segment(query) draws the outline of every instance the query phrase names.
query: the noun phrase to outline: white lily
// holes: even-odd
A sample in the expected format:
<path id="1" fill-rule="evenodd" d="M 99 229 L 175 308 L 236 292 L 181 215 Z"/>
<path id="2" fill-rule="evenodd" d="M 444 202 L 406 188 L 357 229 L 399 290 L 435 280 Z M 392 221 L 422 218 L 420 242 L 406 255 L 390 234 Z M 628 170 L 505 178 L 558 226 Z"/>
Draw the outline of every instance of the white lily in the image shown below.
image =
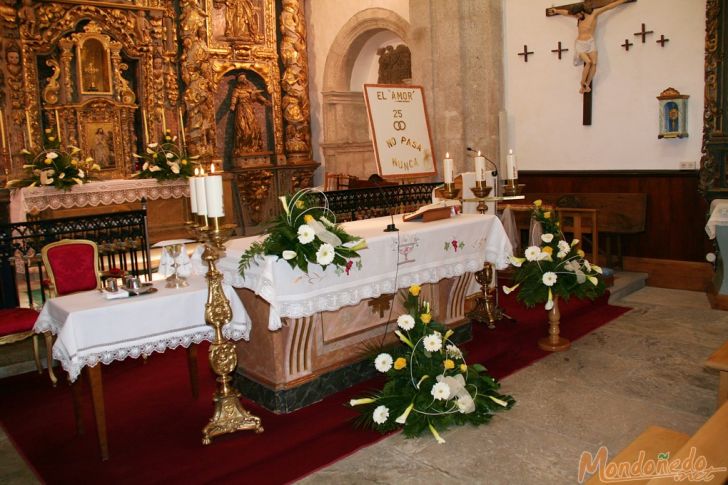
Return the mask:
<path id="1" fill-rule="evenodd" d="M 296 258 L 297 254 L 295 251 L 288 250 L 284 250 L 282 253 L 283 258 L 286 260 L 290 260 Z"/>
<path id="2" fill-rule="evenodd" d="M 375 402 L 375 400 L 371 398 L 362 398 L 358 399 L 352 399 L 349 401 L 349 405 L 353 407 L 354 406 L 369 404 Z"/>
<path id="3" fill-rule="evenodd" d="M 414 406 L 414 402 L 412 402 L 399 417 L 396 418 L 395 422 L 399 424 L 405 424 L 406 421 Z"/>

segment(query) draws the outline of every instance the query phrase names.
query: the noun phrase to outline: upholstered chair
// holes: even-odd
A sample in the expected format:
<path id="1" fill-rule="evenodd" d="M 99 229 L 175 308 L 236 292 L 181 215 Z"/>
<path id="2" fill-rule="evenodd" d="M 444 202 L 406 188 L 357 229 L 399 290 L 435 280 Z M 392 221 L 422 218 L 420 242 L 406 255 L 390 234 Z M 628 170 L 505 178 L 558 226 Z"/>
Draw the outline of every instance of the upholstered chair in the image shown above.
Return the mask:
<path id="1" fill-rule="evenodd" d="M 42 247 L 42 260 L 51 285 L 51 289 L 55 296 L 61 296 L 77 292 L 100 289 L 101 285 L 99 266 L 98 247 L 93 241 L 77 239 L 65 239 Z M 53 340 L 51 332 L 45 332 L 44 334 L 49 360 L 49 376 L 54 386 L 58 382 L 52 370 L 52 348 Z"/>
<path id="2" fill-rule="evenodd" d="M 30 338 L 32 338 L 34 355 L 36 366 L 39 374 L 42 373 L 39 351 L 38 335 L 32 330 L 38 316 L 38 311 L 28 308 L 11 308 L 9 309 L 0 309 L 0 346 L 17 342 Z"/>

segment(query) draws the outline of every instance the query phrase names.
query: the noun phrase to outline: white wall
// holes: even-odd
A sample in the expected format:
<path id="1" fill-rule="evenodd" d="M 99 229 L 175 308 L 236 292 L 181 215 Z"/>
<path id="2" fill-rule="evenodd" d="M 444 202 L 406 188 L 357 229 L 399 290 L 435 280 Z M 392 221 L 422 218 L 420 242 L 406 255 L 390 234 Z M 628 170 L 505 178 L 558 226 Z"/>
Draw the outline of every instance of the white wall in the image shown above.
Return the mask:
<path id="1" fill-rule="evenodd" d="M 536 170 L 678 169 L 681 161 L 699 162 L 701 148 L 704 76 L 705 0 L 640 0 L 620 6 L 600 16 L 596 37 L 599 59 L 594 86 L 592 126 L 582 126 L 582 97 L 578 92 L 582 68 L 573 66 L 574 40 L 576 36 L 576 20 L 568 16 L 545 17 L 545 9 L 555 4 L 552 0 L 503 0 L 505 47 L 504 60 L 506 109 L 508 114 L 508 146 L 512 147 L 518 158 L 519 169 Z M 658 95 L 669 86 L 689 96 L 688 139 L 658 140 Z M 642 23 L 655 32 L 643 43 L 634 33 L 640 31 Z M 571 50 L 563 54 L 561 62 L 551 49 L 555 49 L 558 41 Z M 534 53 L 526 62 L 516 53 L 522 51 L 524 43 Z M 662 33 L 671 40 L 663 48 L 655 42 Z M 620 46 L 626 38 L 635 43 L 628 52 Z"/>
<path id="2" fill-rule="evenodd" d="M 321 95 L 326 57 L 335 38 L 342 28 L 354 15 L 363 10 L 377 7 L 391 10 L 406 20 L 409 20 L 409 0 L 310 0 L 305 2 L 307 26 L 307 39 L 309 70 L 309 92 L 311 103 L 311 120 L 313 155 L 315 160 L 323 162 L 323 154 L 320 145 L 323 140 Z M 317 174 L 317 182 L 321 183 L 321 176 Z"/>

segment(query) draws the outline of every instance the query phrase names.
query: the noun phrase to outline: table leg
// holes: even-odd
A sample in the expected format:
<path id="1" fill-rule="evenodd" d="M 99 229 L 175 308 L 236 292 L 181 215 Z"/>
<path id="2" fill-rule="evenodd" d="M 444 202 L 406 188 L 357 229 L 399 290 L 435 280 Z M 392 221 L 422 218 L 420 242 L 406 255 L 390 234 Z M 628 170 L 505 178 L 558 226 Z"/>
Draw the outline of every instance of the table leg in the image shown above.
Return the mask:
<path id="1" fill-rule="evenodd" d="M 107 435 L 102 381 L 101 370 L 101 365 L 100 363 L 92 367 L 87 367 L 90 387 L 91 389 L 93 406 L 97 429 L 98 438 L 102 461 L 108 460 L 109 456 Z"/>
<path id="2" fill-rule="evenodd" d="M 77 435 L 83 435 L 85 431 L 83 423 L 82 400 L 83 396 L 82 389 L 82 375 L 79 375 L 75 382 L 69 381 L 72 397 L 73 409 L 76 425 Z"/>
<path id="3" fill-rule="evenodd" d="M 198 399 L 199 395 L 198 370 L 197 357 L 197 344 L 192 344 L 187 348 L 188 368 L 191 388 L 192 394 L 194 399 Z"/>

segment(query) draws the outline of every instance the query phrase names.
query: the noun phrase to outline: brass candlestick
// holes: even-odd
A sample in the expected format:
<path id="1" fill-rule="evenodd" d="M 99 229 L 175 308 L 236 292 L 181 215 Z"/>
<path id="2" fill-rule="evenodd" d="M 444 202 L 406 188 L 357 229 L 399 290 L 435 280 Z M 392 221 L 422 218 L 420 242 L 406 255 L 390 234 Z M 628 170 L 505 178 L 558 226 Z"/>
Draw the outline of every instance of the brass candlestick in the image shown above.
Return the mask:
<path id="1" fill-rule="evenodd" d="M 480 284 L 482 296 L 477 297 L 476 308 L 467 314 L 466 316 L 477 322 L 487 323 L 490 330 L 495 329 L 495 322 L 504 318 L 513 319 L 507 315 L 496 305 L 496 295 L 497 289 L 491 286 L 493 281 L 494 275 L 493 265 L 489 262 L 485 262 L 482 270 L 475 272 L 476 281 Z"/>
<path id="2" fill-rule="evenodd" d="M 443 196 L 447 199 L 455 199 L 458 195 L 460 191 L 461 190 L 456 188 L 454 183 L 445 183 L 444 188 L 442 192 Z"/>
<path id="3" fill-rule="evenodd" d="M 479 199 L 477 209 L 480 214 L 485 214 L 488 209 L 484 199 L 491 193 L 492 187 L 484 186 L 482 181 L 476 181 L 476 186 L 471 188 L 471 190 L 475 196 L 475 197 Z"/>
<path id="4" fill-rule="evenodd" d="M 232 320 L 232 312 L 230 304 L 224 293 L 222 284 L 223 275 L 216 267 L 216 262 L 224 252 L 224 244 L 234 225 L 220 225 L 217 217 L 213 218 L 214 226 L 201 229 L 205 240 L 205 250 L 201 258 L 209 264 L 206 278 L 208 282 L 208 296 L 205 308 L 205 322 L 214 328 L 214 337 L 209 349 L 209 359 L 211 367 L 217 376 L 218 387 L 213 398 L 215 407 L 213 416 L 203 430 L 202 444 L 208 445 L 215 436 L 242 430 L 252 430 L 256 433 L 262 433 L 263 429 L 260 418 L 249 413 L 239 401 L 240 393 L 230 385 L 232 379 L 230 375 L 237 367 L 237 357 L 235 345 L 224 337 L 222 327 Z"/>
<path id="5" fill-rule="evenodd" d="M 504 196 L 515 196 L 520 195 L 522 188 L 525 187 L 525 184 L 519 184 L 517 179 L 506 179 L 504 186 Z"/>

